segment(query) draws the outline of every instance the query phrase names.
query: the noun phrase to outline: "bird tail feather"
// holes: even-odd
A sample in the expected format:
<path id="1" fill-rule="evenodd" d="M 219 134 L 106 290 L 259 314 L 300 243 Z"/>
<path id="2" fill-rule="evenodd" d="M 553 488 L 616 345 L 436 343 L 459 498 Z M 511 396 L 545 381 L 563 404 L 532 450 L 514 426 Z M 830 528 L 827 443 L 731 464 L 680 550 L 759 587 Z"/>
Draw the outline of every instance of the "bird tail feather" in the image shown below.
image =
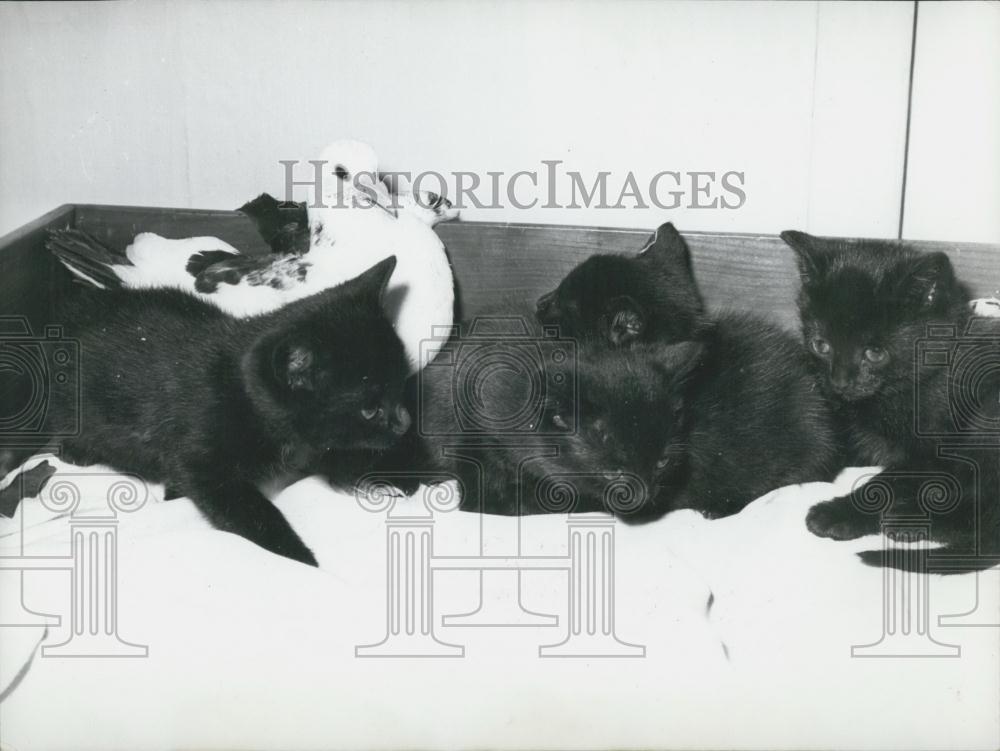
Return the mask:
<path id="1" fill-rule="evenodd" d="M 122 281 L 112 267 L 129 263 L 124 254 L 113 250 L 89 233 L 76 229 L 50 230 L 45 247 L 71 272 L 79 279 L 101 289 L 114 289 L 122 287 Z"/>

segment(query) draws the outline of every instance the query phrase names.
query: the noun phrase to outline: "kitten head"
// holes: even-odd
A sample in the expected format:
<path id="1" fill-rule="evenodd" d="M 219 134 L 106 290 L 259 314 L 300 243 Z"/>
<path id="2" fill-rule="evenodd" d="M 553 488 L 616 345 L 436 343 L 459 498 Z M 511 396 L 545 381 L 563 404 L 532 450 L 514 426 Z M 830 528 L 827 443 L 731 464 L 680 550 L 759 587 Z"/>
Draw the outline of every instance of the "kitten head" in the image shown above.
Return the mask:
<path id="1" fill-rule="evenodd" d="M 805 343 L 823 374 L 823 382 L 834 395 L 851 402 L 874 396 L 885 389 L 912 381 L 915 340 L 925 335 L 928 322 L 956 320 L 968 304 L 968 292 L 956 278 L 948 256 L 940 252 L 923 254 L 890 242 L 852 241 L 817 238 L 801 232 L 787 231 L 780 236 L 794 249 L 803 282 L 798 301 Z"/>
<path id="2" fill-rule="evenodd" d="M 651 498 L 670 460 L 666 449 L 680 439 L 685 429 L 683 420 L 685 386 L 693 368 L 700 362 L 704 349 L 698 341 L 669 344 L 638 345 L 623 351 L 591 350 L 581 358 L 578 366 L 576 396 L 571 400 L 566 393 L 548 394 L 546 435 L 554 435 L 559 449 L 558 455 L 541 461 L 536 470 L 540 477 L 569 474 L 581 492 L 600 493 L 607 490 L 608 482 L 620 477 L 637 478 L 646 501 Z"/>
<path id="3" fill-rule="evenodd" d="M 255 345 L 244 365 L 255 405 L 276 425 L 286 426 L 294 437 L 320 451 L 362 448 L 387 448 L 409 429 L 411 418 L 403 403 L 404 384 L 410 371 L 403 347 L 380 303 L 396 263 L 394 255 L 344 284 L 288 306 Z"/>
<path id="4" fill-rule="evenodd" d="M 688 246 L 672 224 L 666 223 L 657 230 L 640 253 L 634 256 L 603 254 L 592 256 L 573 269 L 554 290 L 542 296 L 537 302 L 537 317 L 541 323 L 560 326 L 561 335 L 615 347 L 646 342 L 675 342 L 687 339 L 700 328 L 704 315 L 704 304 L 694 278 Z"/>

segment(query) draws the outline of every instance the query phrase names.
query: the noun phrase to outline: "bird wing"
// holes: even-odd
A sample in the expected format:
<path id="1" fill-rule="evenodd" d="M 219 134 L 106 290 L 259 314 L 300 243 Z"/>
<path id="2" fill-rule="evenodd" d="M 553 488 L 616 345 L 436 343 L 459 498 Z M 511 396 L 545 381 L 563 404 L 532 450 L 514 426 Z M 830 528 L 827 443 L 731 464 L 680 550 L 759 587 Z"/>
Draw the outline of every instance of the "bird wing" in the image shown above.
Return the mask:
<path id="1" fill-rule="evenodd" d="M 194 275 L 186 271 L 192 256 L 206 251 L 210 251 L 230 257 L 241 257 L 238 250 L 221 239 L 213 237 L 195 237 L 180 239 L 165 238 L 153 233 L 139 233 L 125 252 L 127 259 L 125 263 L 112 267 L 125 286 L 133 288 L 176 287 L 190 291 L 194 289 Z"/>
<path id="2" fill-rule="evenodd" d="M 222 284 L 252 287 L 267 287 L 281 292 L 306 282 L 310 264 L 296 255 L 277 256 L 273 255 L 243 256 L 234 256 L 216 251 L 203 251 L 192 256 L 188 264 L 188 271 L 194 278 L 194 289 L 203 294 L 212 294 L 217 292 Z"/>

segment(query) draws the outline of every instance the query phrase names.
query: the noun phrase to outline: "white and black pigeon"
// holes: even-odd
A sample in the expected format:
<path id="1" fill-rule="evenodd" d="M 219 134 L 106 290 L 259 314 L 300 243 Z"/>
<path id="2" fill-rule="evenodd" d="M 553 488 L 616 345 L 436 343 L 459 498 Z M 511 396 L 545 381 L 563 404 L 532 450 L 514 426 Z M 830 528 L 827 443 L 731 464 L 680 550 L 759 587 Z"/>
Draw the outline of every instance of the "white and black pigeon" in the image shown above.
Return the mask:
<path id="1" fill-rule="evenodd" d="M 95 286 L 138 288 L 177 287 L 209 301 L 236 317 L 262 314 L 347 280 L 392 254 L 398 260 L 384 300 L 415 371 L 431 359 L 442 344 L 435 339 L 436 327 L 450 327 L 454 319 L 454 278 L 443 244 L 431 226 L 458 215 L 447 200 L 432 194 L 391 196 L 378 177 L 378 159 L 368 144 L 344 140 L 330 145 L 321 156 L 326 163 L 321 208 L 305 208 L 305 204 L 280 203 L 265 194 L 242 207 L 272 248 L 271 254 L 245 255 L 231 245 L 215 237 L 169 239 L 150 233 L 138 234 L 122 254 L 112 250 L 91 235 L 76 229 L 51 232 L 47 246 L 74 275 Z"/>

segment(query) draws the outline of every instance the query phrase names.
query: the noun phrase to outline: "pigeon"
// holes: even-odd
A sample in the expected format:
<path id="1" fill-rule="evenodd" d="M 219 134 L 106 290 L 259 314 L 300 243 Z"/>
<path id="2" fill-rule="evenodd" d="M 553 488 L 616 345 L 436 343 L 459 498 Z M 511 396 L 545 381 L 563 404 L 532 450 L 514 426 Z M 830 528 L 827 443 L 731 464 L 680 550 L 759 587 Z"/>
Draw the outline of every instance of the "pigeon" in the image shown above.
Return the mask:
<path id="1" fill-rule="evenodd" d="M 378 159 L 370 146 L 358 141 L 336 141 L 324 150 L 325 172 L 318 206 L 278 201 L 265 193 L 241 207 L 273 250 L 267 255 L 245 255 L 228 243 L 213 237 L 170 239 L 151 233 L 139 233 L 123 253 L 111 249 L 96 237 L 77 229 L 51 231 L 46 247 L 81 281 L 102 288 L 179 287 L 238 317 L 258 315 L 343 282 L 392 254 L 398 258 L 384 301 L 414 372 L 431 360 L 443 344 L 440 332 L 452 327 L 454 311 L 453 273 L 443 244 L 432 228 L 435 223 L 458 216 L 446 198 L 429 193 L 391 195 L 378 176 Z"/>

